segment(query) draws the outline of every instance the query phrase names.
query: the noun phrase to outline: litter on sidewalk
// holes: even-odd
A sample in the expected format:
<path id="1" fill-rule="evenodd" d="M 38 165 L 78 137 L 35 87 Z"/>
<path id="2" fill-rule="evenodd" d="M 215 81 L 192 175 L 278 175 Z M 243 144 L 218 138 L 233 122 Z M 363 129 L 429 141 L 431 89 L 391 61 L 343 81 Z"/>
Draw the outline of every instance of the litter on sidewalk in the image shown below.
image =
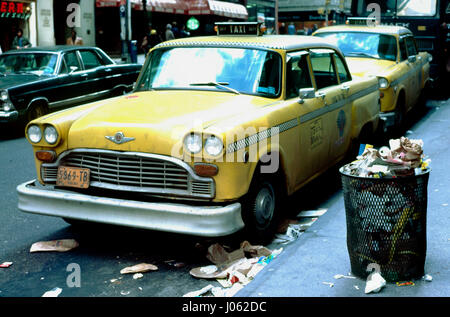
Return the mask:
<path id="1" fill-rule="evenodd" d="M 154 271 L 158 270 L 158 267 L 152 264 L 142 263 L 136 265 L 128 267 L 125 268 L 120 271 L 121 274 L 142 273 L 150 271 Z"/>
<path id="2" fill-rule="evenodd" d="M 376 272 L 372 273 L 368 276 L 365 288 L 365 293 L 367 294 L 372 292 L 376 293 L 380 291 L 386 284 L 386 280 L 382 277 L 380 273 Z"/>
<path id="3" fill-rule="evenodd" d="M 61 239 L 63 240 L 42 241 L 34 243 L 33 244 L 30 249 L 30 253 L 35 252 L 45 252 L 49 251 L 64 252 L 71 250 L 79 246 L 79 244 L 76 240 L 72 239 Z"/>

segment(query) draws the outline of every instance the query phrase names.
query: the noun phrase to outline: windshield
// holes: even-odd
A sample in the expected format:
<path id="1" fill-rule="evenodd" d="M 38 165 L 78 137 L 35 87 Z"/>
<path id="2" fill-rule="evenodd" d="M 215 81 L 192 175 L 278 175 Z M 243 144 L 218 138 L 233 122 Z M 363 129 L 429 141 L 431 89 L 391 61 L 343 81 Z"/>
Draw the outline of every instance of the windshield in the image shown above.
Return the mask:
<path id="1" fill-rule="evenodd" d="M 49 74 L 53 74 L 56 66 L 57 60 L 57 54 L 53 53 L 19 53 L 15 54 L 6 54 L 0 55 L 0 73 L 32 73 L 38 75 Z"/>
<path id="2" fill-rule="evenodd" d="M 169 89 L 189 89 L 218 90 L 231 93 L 239 93 L 261 95 L 272 97 L 278 96 L 280 92 L 281 58 L 279 54 L 263 50 L 234 48 L 200 47 L 176 47 L 178 48 L 160 49 L 152 51 L 148 65 L 138 85 L 136 90 Z"/>
<path id="3" fill-rule="evenodd" d="M 395 36 L 381 34 L 361 32 L 346 32 L 334 33 L 330 32 L 328 33 L 319 33 L 315 35 L 331 40 L 334 44 L 338 46 L 346 57 L 365 57 L 390 60 L 395 61 L 397 57 L 397 46 Z"/>
<path id="4" fill-rule="evenodd" d="M 367 9 L 369 4 L 373 4 L 374 3 L 379 5 L 382 16 L 393 16 L 397 13 L 398 16 L 435 16 L 437 12 L 437 0 L 359 0 L 357 4 L 357 12 L 359 16 L 366 16 L 372 12 Z"/>

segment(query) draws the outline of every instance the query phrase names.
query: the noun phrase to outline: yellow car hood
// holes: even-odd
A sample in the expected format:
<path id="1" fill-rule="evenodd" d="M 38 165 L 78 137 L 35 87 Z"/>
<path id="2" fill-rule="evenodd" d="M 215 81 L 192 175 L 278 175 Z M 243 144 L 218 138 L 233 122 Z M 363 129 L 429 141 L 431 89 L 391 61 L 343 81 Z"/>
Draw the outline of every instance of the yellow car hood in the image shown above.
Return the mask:
<path id="1" fill-rule="evenodd" d="M 386 71 L 392 67 L 396 65 L 395 61 L 372 59 L 374 58 L 346 57 L 347 64 L 352 75 L 360 77 L 371 76 L 383 76 Z"/>
<path id="2" fill-rule="evenodd" d="M 139 92 L 113 99 L 96 108 L 74 121 L 70 128 L 68 135 L 68 148 L 94 148 L 155 153 L 171 156 L 174 145 L 180 142 L 189 131 L 207 131 L 211 129 L 216 132 L 217 128 L 224 120 L 233 122 L 233 118 L 244 113 L 254 113 L 255 108 L 275 102 L 274 100 L 260 97 L 245 95 L 240 95 L 224 92 L 198 91 L 157 91 Z M 122 132 L 126 138 L 133 138 L 135 139 L 121 144 L 117 144 L 106 137 L 114 137 L 117 132 Z"/>

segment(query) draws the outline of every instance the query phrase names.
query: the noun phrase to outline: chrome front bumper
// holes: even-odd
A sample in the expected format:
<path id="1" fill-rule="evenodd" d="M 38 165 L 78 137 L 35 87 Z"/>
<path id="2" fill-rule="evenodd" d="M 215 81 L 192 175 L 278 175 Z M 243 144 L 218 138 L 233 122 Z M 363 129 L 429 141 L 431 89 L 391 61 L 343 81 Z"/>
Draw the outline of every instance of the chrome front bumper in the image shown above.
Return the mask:
<path id="1" fill-rule="evenodd" d="M 18 119 L 19 115 L 18 111 L 14 111 L 16 110 L 12 111 L 7 111 L 9 112 L 4 111 L 0 111 L 0 122 L 10 122 L 15 121 Z"/>
<path id="2" fill-rule="evenodd" d="M 55 189 L 51 186 L 44 186 L 35 180 L 20 184 L 17 188 L 19 199 L 18 207 L 21 211 L 50 216 L 54 216 L 103 223 L 162 231 L 211 237 L 216 236 L 224 236 L 236 232 L 244 227 L 241 215 L 241 203 L 234 203 L 224 206 L 197 206 L 175 203 L 159 203 L 100 197 L 76 193 L 60 189 Z"/>

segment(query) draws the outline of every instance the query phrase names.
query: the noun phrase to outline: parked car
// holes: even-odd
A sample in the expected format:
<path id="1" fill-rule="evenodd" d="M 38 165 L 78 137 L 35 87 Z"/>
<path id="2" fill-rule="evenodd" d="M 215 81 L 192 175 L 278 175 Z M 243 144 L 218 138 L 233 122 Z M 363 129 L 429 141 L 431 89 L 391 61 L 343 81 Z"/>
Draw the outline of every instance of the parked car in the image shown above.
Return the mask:
<path id="1" fill-rule="evenodd" d="M 203 236 L 221 236 L 231 234 L 245 228 L 253 240 L 263 242 L 272 236 L 281 212 L 284 197 L 293 193 L 342 159 L 362 135 L 370 135 L 377 129 L 380 108 L 377 78 L 352 78 L 340 49 L 317 37 L 299 36 L 256 35 L 260 30 L 259 25 L 252 23 L 225 24 L 218 24 L 218 36 L 187 38 L 164 42 L 152 49 L 144 65 L 134 91 L 128 95 L 93 103 L 40 118 L 28 124 L 25 133 L 35 152 L 37 179 L 18 185 L 19 209 L 26 212 L 63 217 L 70 222 L 74 220 L 90 221 Z"/>
<path id="2" fill-rule="evenodd" d="M 392 128 L 396 129 L 401 128 L 406 114 L 416 105 L 424 102 L 425 96 L 431 85 L 431 80 L 429 76 L 431 55 L 426 52 L 418 52 L 412 32 L 405 27 L 376 25 L 368 19 L 353 18 L 348 21 L 352 24 L 325 27 L 318 30 L 312 35 L 330 40 L 341 49 L 346 58 L 352 75 L 359 76 L 376 75 L 379 81 L 381 101 L 381 111 L 380 115 L 383 122 L 384 132 Z"/>
<path id="3" fill-rule="evenodd" d="M 53 47 L 38 47 L 9 51 L 0 55 L 0 122 L 14 122 L 21 121 L 28 122 L 45 114 L 54 108 L 77 105 L 98 99 L 119 95 L 131 91 L 133 84 L 136 80 L 142 65 L 136 64 L 117 64 L 100 49 L 95 47 L 67 46 L 57 46 Z"/>

